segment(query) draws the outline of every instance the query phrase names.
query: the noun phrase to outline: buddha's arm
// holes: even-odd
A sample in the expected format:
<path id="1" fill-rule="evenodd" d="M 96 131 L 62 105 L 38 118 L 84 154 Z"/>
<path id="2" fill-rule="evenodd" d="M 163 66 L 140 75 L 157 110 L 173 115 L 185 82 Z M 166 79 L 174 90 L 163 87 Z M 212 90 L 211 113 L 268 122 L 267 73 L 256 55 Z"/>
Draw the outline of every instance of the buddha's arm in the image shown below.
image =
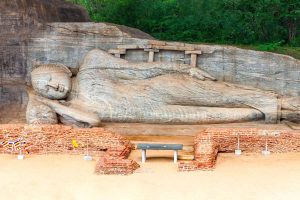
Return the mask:
<path id="1" fill-rule="evenodd" d="M 181 73 L 186 74 L 192 76 L 201 80 L 210 79 L 210 80 L 214 80 L 216 79 L 204 71 L 198 68 L 192 67 L 190 65 L 167 62 L 154 62 L 152 63 L 144 63 L 132 64 L 132 69 L 138 68 L 139 70 L 152 72 L 152 74 L 148 74 L 154 76 L 166 74 L 175 73 Z"/>
<path id="2" fill-rule="evenodd" d="M 85 58 L 83 63 L 81 67 L 80 66 L 80 71 L 91 70 L 102 70 L 113 78 L 126 79 L 132 80 L 133 79 L 145 79 L 171 73 L 180 73 L 187 74 L 198 79 L 203 80 L 208 79 L 215 80 L 215 78 L 198 68 L 192 67 L 190 65 L 167 62 L 153 62 L 149 63 L 141 62 L 129 62 L 123 59 L 117 58 L 113 56 L 102 50 L 96 49 L 89 52 Z"/>
<path id="3" fill-rule="evenodd" d="M 184 64 L 180 64 L 164 62 L 142 63 L 143 62 L 136 63 L 124 62 L 122 63 L 114 64 L 101 67 L 103 71 L 104 70 L 112 76 L 116 78 L 133 80 L 134 79 L 146 79 L 166 74 L 178 73 L 185 74 L 189 75 L 196 78 L 200 80 L 205 80 L 207 79 L 212 80 L 216 80 L 216 79 L 204 71 L 198 68 L 192 67 L 188 65 Z"/>

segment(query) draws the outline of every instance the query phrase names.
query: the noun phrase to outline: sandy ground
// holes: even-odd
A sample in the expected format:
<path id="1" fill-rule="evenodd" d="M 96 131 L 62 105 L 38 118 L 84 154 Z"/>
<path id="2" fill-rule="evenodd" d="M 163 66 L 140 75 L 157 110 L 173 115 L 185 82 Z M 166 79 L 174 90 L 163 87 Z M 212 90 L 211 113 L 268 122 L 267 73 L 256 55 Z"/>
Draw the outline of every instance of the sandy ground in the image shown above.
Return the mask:
<path id="1" fill-rule="evenodd" d="M 66 155 L 33 155 L 29 156 L 24 160 L 17 160 L 15 155 L 0 155 L 0 199 L 7 200 L 21 199 L 40 200 L 46 199 L 65 200 L 89 199 L 106 200 L 150 200 L 189 199 L 201 200 L 208 199 L 241 200 L 263 199 L 261 200 L 294 199 L 300 199 L 300 153 L 280 154 L 272 154 L 267 157 L 257 154 L 250 154 L 237 157 L 232 154 L 219 154 L 216 170 L 212 171 L 182 172 L 177 172 L 177 167 L 172 162 L 172 152 L 162 152 L 148 151 L 149 158 L 135 174 L 128 176 L 101 176 L 93 174 L 95 161 L 84 161 L 82 156 Z M 131 155 L 132 159 L 140 160 L 140 152 L 135 151 Z M 161 158 L 162 154 L 170 158 Z"/>

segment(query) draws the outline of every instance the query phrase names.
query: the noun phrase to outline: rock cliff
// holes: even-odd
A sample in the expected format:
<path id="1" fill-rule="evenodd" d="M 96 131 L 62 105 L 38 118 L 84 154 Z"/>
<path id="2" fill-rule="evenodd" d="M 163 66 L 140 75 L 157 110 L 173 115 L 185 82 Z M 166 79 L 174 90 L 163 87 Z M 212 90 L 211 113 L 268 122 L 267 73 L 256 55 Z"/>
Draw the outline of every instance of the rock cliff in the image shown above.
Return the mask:
<path id="1" fill-rule="evenodd" d="M 107 23 L 90 23 L 87 13 L 80 7 L 58 0 L 1 0 L 0 7 L 0 123 L 25 122 L 25 110 L 28 99 L 25 86 L 30 84 L 30 71 L 35 64 L 44 63 L 61 63 L 71 68 L 76 69 L 87 52 L 97 47 L 104 50 L 121 52 L 121 58 L 133 61 L 148 61 L 150 55 L 147 49 L 154 49 L 153 60 L 187 63 L 193 64 L 189 50 L 201 52 L 194 62 L 196 66 L 208 72 L 219 80 L 276 92 L 281 95 L 288 96 L 300 96 L 300 61 L 288 56 L 264 52 L 251 51 L 228 46 L 187 44 L 175 42 L 154 41 L 151 36 L 136 29 Z"/>
<path id="2" fill-rule="evenodd" d="M 83 8 L 58 0 L 1 0 L 0 3 L 0 80 L 0 122 L 18 121 L 24 119 L 24 110 L 26 106 L 27 98 L 25 88 L 27 72 L 27 60 L 29 40 L 36 32 L 43 23 L 48 22 L 70 22 L 74 21 L 81 22 L 85 22 L 90 21 L 87 14 Z"/>

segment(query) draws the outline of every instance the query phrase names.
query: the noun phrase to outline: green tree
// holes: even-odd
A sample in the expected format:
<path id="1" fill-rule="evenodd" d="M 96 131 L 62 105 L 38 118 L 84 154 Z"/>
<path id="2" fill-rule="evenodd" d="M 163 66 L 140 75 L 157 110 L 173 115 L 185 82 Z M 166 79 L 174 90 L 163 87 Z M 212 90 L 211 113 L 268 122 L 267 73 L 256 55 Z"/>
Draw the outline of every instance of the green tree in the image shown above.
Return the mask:
<path id="1" fill-rule="evenodd" d="M 88 11 L 92 19 L 99 22 L 110 22 L 135 27 L 149 33 L 158 39 L 171 40 L 201 42 L 207 42 L 233 44 L 244 44 L 277 43 L 283 41 L 290 45 L 299 46 L 300 40 L 299 32 L 300 22 L 300 0 L 201 0 L 71 0 L 70 1 L 83 5 Z"/>
<path id="2" fill-rule="evenodd" d="M 280 0 L 280 9 L 281 7 L 280 14 L 280 18 L 283 26 L 287 28 L 288 37 L 287 38 L 288 42 L 292 42 L 296 39 L 297 31 L 299 31 L 300 21 L 300 0 Z M 300 42 L 300 41 L 298 37 L 298 42 Z M 298 36 L 299 37 L 299 33 Z"/>

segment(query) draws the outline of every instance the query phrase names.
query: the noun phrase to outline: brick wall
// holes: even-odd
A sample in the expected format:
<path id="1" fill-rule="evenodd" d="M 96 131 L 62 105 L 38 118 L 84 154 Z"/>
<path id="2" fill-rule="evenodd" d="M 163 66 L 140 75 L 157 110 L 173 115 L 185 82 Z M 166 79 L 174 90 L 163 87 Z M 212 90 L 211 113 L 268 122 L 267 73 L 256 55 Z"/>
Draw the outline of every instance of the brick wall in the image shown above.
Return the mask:
<path id="1" fill-rule="evenodd" d="M 86 150 L 87 143 L 88 143 L 89 149 L 90 154 L 96 154 L 100 151 L 105 151 L 112 155 L 117 156 L 121 156 L 125 158 L 129 155 L 131 149 L 131 145 L 129 141 L 123 137 L 117 134 L 113 133 L 107 131 L 102 128 L 93 128 L 89 129 L 77 128 L 73 128 L 69 126 L 59 125 L 41 125 L 37 126 L 31 125 L 16 125 L 11 124 L 7 125 L 0 125 L 0 141 L 8 140 L 12 141 L 22 137 L 24 141 L 26 141 L 29 152 L 42 154 L 45 153 L 69 153 L 84 154 Z M 75 140 L 78 145 L 75 149 L 71 140 Z M 3 146 L 0 146 L 0 151 L 4 151 Z"/>
<path id="2" fill-rule="evenodd" d="M 106 153 L 99 159 L 96 165 L 95 172 L 99 174 L 131 174 L 140 166 L 134 161 L 127 159 L 131 151 L 132 147 L 131 142 L 118 134 L 110 132 L 102 128 L 91 128 L 87 129 L 81 128 L 74 128 L 62 125 L 43 125 L 33 126 L 35 125 L 12 124 L 6 125 L 2 124 L 0 127 L 0 142 L 11 141 L 15 141 L 21 139 L 26 142 L 26 149 L 32 154 L 58 153 L 77 154 L 85 154 L 87 149 L 87 142 L 89 147 L 89 154 L 94 155 L 99 155 L 101 151 Z M 211 169 L 215 167 L 218 152 L 233 152 L 237 147 L 237 135 L 239 135 L 240 141 L 240 149 L 244 152 L 261 152 L 264 148 L 267 140 L 269 151 L 276 153 L 296 152 L 300 152 L 300 131 L 276 130 L 265 130 L 254 128 L 209 128 L 203 130 L 196 135 L 194 142 L 194 152 L 195 160 L 188 162 L 179 162 L 179 171 L 189 171 L 201 169 Z M 0 151 L 8 153 L 12 151 L 0 144 Z M 72 142 L 76 141 L 77 147 L 75 148 Z M 14 151 L 11 153 L 18 153 L 18 151 Z"/>
<path id="3" fill-rule="evenodd" d="M 234 152 L 237 148 L 237 139 L 239 134 L 240 142 L 240 149 L 244 152 L 253 152 L 257 153 L 262 151 L 265 147 L 267 141 L 269 151 L 276 153 L 300 152 L 300 131 L 295 131 L 265 130 L 253 128 L 233 128 L 235 129 L 227 128 L 209 128 L 202 131 L 195 137 L 194 144 L 194 152 L 195 160 L 190 162 L 179 162 L 179 171 L 189 171 L 205 169 L 211 169 L 215 167 L 218 152 Z"/>
<path id="4" fill-rule="evenodd" d="M 0 151 L 7 153 L 18 153 L 18 150 L 6 147 L 5 146 L 5 142 L 12 142 L 20 140 L 26 142 L 26 147 L 22 148 L 25 153 L 25 149 L 31 154 L 61 153 L 74 154 L 85 154 L 87 151 L 87 145 L 88 143 L 89 155 L 102 155 L 96 165 L 95 172 L 98 174 L 131 174 L 140 166 L 134 161 L 127 159 L 131 151 L 132 146 L 130 141 L 119 135 L 108 131 L 102 128 L 92 128 L 88 129 L 78 128 L 73 128 L 68 126 L 58 125 L 38 125 L 40 126 L 16 124 L 18 125 L 8 124 L 10 125 L 0 125 L 0 142 L 1 140 Z M 104 155 L 100 153 L 105 151 Z"/>

